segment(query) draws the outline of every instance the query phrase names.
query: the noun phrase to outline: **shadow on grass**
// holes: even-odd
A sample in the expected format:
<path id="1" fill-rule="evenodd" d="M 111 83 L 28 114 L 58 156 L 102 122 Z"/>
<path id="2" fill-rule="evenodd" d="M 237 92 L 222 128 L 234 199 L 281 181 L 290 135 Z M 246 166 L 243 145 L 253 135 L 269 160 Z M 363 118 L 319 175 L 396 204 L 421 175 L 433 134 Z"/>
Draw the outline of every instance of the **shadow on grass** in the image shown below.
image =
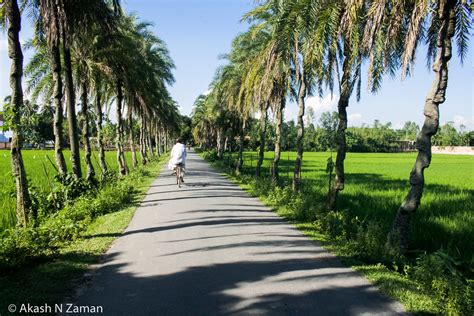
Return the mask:
<path id="1" fill-rule="evenodd" d="M 8 315 L 7 306 L 10 304 L 15 304 L 19 310 L 21 304 L 42 305 L 47 304 L 51 306 L 55 304 L 61 304 L 65 298 L 72 296 L 76 287 L 84 281 L 84 274 L 88 269 L 88 264 L 98 263 L 103 257 L 103 255 L 72 251 L 55 256 L 53 260 L 47 263 L 38 266 L 25 268 L 15 273 L 0 277 L 0 314 L 4 315 Z"/>

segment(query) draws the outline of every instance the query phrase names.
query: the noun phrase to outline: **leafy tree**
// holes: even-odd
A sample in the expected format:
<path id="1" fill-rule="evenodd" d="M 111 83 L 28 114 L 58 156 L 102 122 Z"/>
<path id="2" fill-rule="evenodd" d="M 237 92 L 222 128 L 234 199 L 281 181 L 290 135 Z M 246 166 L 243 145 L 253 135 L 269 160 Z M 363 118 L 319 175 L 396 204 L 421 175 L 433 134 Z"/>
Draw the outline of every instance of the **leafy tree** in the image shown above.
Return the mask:
<path id="1" fill-rule="evenodd" d="M 416 138 L 416 135 L 419 133 L 420 129 L 420 128 L 417 123 L 410 121 L 406 121 L 408 122 L 405 122 L 403 127 L 401 130 L 401 131 L 403 134 L 404 135 L 400 135 L 406 140 L 413 140 L 413 142 Z"/>

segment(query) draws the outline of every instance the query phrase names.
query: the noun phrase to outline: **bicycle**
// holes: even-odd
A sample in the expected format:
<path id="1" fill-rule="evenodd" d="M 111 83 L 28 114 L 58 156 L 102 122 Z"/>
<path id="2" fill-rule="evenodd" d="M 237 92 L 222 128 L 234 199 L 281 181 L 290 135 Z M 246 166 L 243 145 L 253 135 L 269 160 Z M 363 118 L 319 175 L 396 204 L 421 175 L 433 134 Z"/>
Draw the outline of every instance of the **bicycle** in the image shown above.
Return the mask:
<path id="1" fill-rule="evenodd" d="M 177 165 L 176 166 L 176 181 L 178 188 L 180 188 L 183 181 L 182 180 L 182 170 L 183 164 L 179 164 Z"/>

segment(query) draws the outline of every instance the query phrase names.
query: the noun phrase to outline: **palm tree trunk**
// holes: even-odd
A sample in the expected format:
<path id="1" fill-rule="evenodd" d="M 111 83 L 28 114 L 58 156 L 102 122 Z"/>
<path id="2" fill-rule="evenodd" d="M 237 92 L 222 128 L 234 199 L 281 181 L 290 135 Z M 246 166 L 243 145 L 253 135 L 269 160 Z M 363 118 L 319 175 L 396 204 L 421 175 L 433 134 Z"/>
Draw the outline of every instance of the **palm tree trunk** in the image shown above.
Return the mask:
<path id="1" fill-rule="evenodd" d="M 96 100 L 95 104 L 96 106 L 96 113 L 97 119 L 96 123 L 97 129 L 97 139 L 99 151 L 99 164 L 103 174 L 107 173 L 107 166 L 105 158 L 105 152 L 103 140 L 102 124 L 103 118 L 101 102 L 100 86 L 97 82 L 96 89 Z"/>
<path id="2" fill-rule="evenodd" d="M 151 136 L 152 132 L 152 127 L 151 129 L 150 123 L 147 124 L 146 135 L 147 136 L 146 138 L 147 142 L 148 150 L 153 157 L 155 155 L 152 144 L 152 140 Z"/>
<path id="3" fill-rule="evenodd" d="M 219 127 L 217 133 L 217 137 L 218 155 L 218 159 L 222 159 L 224 154 L 225 146 L 225 141 L 224 132 L 225 132 L 224 128 Z"/>
<path id="4" fill-rule="evenodd" d="M 297 126 L 298 132 L 296 136 L 296 154 L 295 169 L 293 175 L 293 191 L 299 192 L 301 184 L 301 165 L 303 161 L 303 152 L 304 130 L 304 120 L 303 120 L 305 108 L 306 86 L 306 80 L 304 70 L 300 69 L 299 59 L 298 54 L 298 44 L 295 48 L 295 59 L 296 75 L 296 79 L 300 86 L 298 92 L 298 105 L 299 109 L 298 114 L 298 124 Z"/>
<path id="5" fill-rule="evenodd" d="M 147 158 L 146 148 L 145 139 L 145 131 L 144 133 L 145 127 L 145 123 L 144 116 L 142 113 L 141 117 L 140 132 L 140 151 L 142 158 L 142 165 L 146 165 L 148 161 Z"/>
<path id="6" fill-rule="evenodd" d="M 425 119 L 423 127 L 417 137 L 416 145 L 418 152 L 415 164 L 410 174 L 410 190 L 398 210 L 388 237 L 388 241 L 389 245 L 396 248 L 402 253 L 406 253 L 408 249 L 410 240 L 410 226 L 411 218 L 415 213 L 420 205 L 424 187 L 424 170 L 429 167 L 432 158 L 431 147 L 431 137 L 436 134 L 439 126 L 439 105 L 445 101 L 445 96 L 448 80 L 448 63 L 452 55 L 452 39 L 455 34 L 456 17 L 455 10 L 455 1 L 445 0 L 440 2 L 438 14 L 441 24 L 438 35 L 438 51 L 436 59 L 433 65 L 433 71 L 435 75 L 431 89 L 425 101 L 424 110 Z"/>
<path id="7" fill-rule="evenodd" d="M 256 171 L 255 173 L 256 177 L 260 177 L 261 173 L 261 169 L 264 159 L 265 150 L 266 134 L 267 123 L 268 111 L 269 104 L 267 103 L 262 109 L 260 119 L 260 140 L 259 153 L 259 157 L 257 162 Z"/>
<path id="8" fill-rule="evenodd" d="M 145 147 L 147 157 L 149 157 L 153 155 L 153 151 L 151 147 L 150 139 L 150 135 L 149 124 L 147 120 L 145 123 L 144 133 Z"/>
<path id="9" fill-rule="evenodd" d="M 276 128 L 275 132 L 276 134 L 274 154 L 274 159 L 272 167 L 272 181 L 275 185 L 278 184 L 279 176 L 278 168 L 281 155 L 282 134 L 283 120 L 283 110 L 285 106 L 285 101 L 283 97 L 280 102 L 276 107 L 275 115 L 276 123 Z"/>
<path id="10" fill-rule="evenodd" d="M 19 37 L 19 33 L 21 29 L 21 16 L 18 5 L 17 0 L 6 0 L 6 16 L 8 20 L 8 55 L 12 62 L 10 74 L 10 86 L 12 90 L 11 102 L 12 118 L 12 134 L 11 153 L 12 173 L 15 179 L 16 191 L 16 209 L 17 225 L 26 226 L 31 218 L 35 219 L 36 215 L 32 210 L 30 196 L 29 197 L 27 176 L 24 167 L 21 150 L 22 139 L 19 127 L 21 112 L 20 112 L 23 105 L 22 77 L 23 73 L 23 57 Z"/>
<path id="11" fill-rule="evenodd" d="M 82 107 L 81 111 L 83 116 L 83 129 L 82 127 L 83 140 L 85 155 L 85 160 L 87 168 L 86 180 L 91 183 L 93 182 L 95 176 L 95 172 L 92 164 L 91 155 L 92 154 L 90 142 L 89 126 L 88 103 L 88 87 L 85 79 L 82 84 L 82 90 L 81 99 Z"/>
<path id="12" fill-rule="evenodd" d="M 158 150 L 160 157 L 163 153 L 162 138 L 162 130 L 158 125 L 158 142 L 157 147 L 158 145 Z"/>
<path id="13" fill-rule="evenodd" d="M 155 123 L 154 128 L 154 134 L 155 148 L 156 154 L 158 157 L 162 155 L 161 154 L 159 147 L 159 131 L 158 124 Z"/>
<path id="14" fill-rule="evenodd" d="M 129 108 L 128 114 L 129 138 L 129 144 L 132 155 L 132 167 L 135 168 L 136 168 L 138 164 L 137 159 L 134 142 L 133 127 L 133 117 L 132 112 Z"/>
<path id="15" fill-rule="evenodd" d="M 63 51 L 65 78 L 66 93 L 67 103 L 66 102 L 67 110 L 67 116 L 69 128 L 69 137 L 71 153 L 72 167 L 72 171 L 76 178 L 81 178 L 82 176 L 80 160 L 80 152 L 78 134 L 77 121 L 75 107 L 75 94 L 73 82 L 72 66 L 70 53 L 70 49 L 65 43 L 65 36 L 63 31 Z"/>
<path id="16" fill-rule="evenodd" d="M 350 53 L 348 49 L 349 45 L 345 44 L 344 47 L 344 55 L 345 57 L 343 65 L 343 74 L 341 79 L 340 96 L 338 103 L 338 110 L 339 120 L 335 138 L 337 146 L 337 152 L 335 166 L 335 181 L 328 194 L 328 209 L 333 210 L 337 207 L 336 206 L 338 192 L 344 189 L 345 174 L 344 171 L 344 159 L 345 161 L 347 147 L 346 142 L 346 137 L 345 133 L 347 128 L 347 109 L 351 92 L 350 82 L 350 73 L 351 69 L 350 62 Z"/>
<path id="17" fill-rule="evenodd" d="M 116 145 L 117 143 L 117 160 L 119 168 L 119 172 L 120 176 L 124 176 L 126 173 L 126 169 L 125 162 L 123 156 L 123 129 L 122 108 L 123 94 L 121 81 L 117 79 L 116 86 L 116 92 L 117 96 L 116 100 L 117 126 Z"/>
<path id="18" fill-rule="evenodd" d="M 53 85 L 53 94 L 55 111 L 54 116 L 53 131 L 55 139 L 54 143 L 55 151 L 55 160 L 60 177 L 64 177 L 67 172 L 67 167 L 64 156 L 63 151 L 64 140 L 63 137 L 63 103 L 62 105 L 63 93 L 62 75 L 59 39 L 55 39 L 48 42 L 48 46 L 50 55 L 50 65 L 52 73 Z M 59 27 L 57 21 L 57 14 L 55 11 L 53 14 L 56 21 L 55 25 L 57 34 L 59 34 Z"/>
<path id="19" fill-rule="evenodd" d="M 244 139 L 244 135 L 246 123 L 245 119 L 243 119 L 242 126 L 239 133 L 239 147 L 238 158 L 236 166 L 236 174 L 240 174 L 242 172 L 243 162 L 243 155 Z"/>

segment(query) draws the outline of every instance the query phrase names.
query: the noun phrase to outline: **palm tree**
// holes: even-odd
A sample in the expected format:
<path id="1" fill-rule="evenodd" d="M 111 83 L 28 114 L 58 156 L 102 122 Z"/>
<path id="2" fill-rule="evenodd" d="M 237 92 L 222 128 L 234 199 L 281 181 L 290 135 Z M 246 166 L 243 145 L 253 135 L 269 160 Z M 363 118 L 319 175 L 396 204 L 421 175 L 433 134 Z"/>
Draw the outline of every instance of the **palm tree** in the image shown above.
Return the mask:
<path id="1" fill-rule="evenodd" d="M 3 26 L 6 18 L 8 37 L 8 55 L 12 62 L 10 74 L 10 86 L 12 90 L 10 106 L 11 114 L 10 124 L 13 132 L 11 146 L 11 151 L 12 173 L 15 178 L 16 190 L 16 206 L 17 224 L 21 226 L 25 226 L 29 223 L 30 219 L 34 219 L 35 215 L 31 207 L 31 202 L 28 190 L 28 185 L 27 176 L 24 167 L 21 150 L 22 138 L 20 129 L 19 131 L 20 113 L 23 106 L 23 93 L 22 86 L 23 64 L 23 57 L 19 37 L 19 33 L 21 29 L 21 14 L 16 0 L 6 0 L 0 8 L 1 15 L 0 20 Z"/>
<path id="2" fill-rule="evenodd" d="M 219 88 L 223 93 L 224 98 L 228 108 L 236 111 L 239 115 L 240 127 L 238 135 L 239 150 L 235 172 L 238 174 L 242 171 L 243 161 L 244 137 L 246 127 L 250 114 L 250 110 L 247 103 L 242 101 L 242 96 L 240 93 L 241 90 L 244 71 L 243 65 L 231 62 L 231 63 L 223 67 L 222 70 L 221 79 L 219 83 Z"/>
<path id="3" fill-rule="evenodd" d="M 138 166 L 138 163 L 135 149 L 134 136 L 134 125 L 133 112 L 133 108 L 129 106 L 127 114 L 128 131 L 129 141 L 130 150 L 132 153 L 132 167 L 135 168 Z M 129 104 L 135 101 L 131 100 L 130 99 Z"/>
<path id="4" fill-rule="evenodd" d="M 93 167 L 91 158 L 92 152 L 90 141 L 89 124 L 90 126 L 89 119 L 89 102 L 88 98 L 89 86 L 89 82 L 84 78 L 81 83 L 81 113 L 83 120 L 82 132 L 84 149 L 85 155 L 84 154 L 87 169 L 86 180 L 89 182 L 93 182 L 95 176 L 95 172 Z"/>
<path id="5" fill-rule="evenodd" d="M 471 19 L 474 5 L 462 0 L 440 0 L 431 2 L 411 0 L 404 4 L 396 2 L 384 4 L 373 3 L 369 17 L 370 30 L 366 30 L 367 37 L 372 41 L 365 41 L 372 53 L 369 69 L 373 70 L 370 76 L 372 82 L 376 85 L 380 83 L 384 68 L 391 70 L 391 66 L 386 64 L 393 52 L 402 51 L 401 59 L 402 77 L 410 71 L 419 42 L 424 38 L 428 47 L 427 54 L 428 65 L 432 65 L 434 76 L 431 89 L 427 95 L 423 111 L 425 120 L 416 142 L 418 153 L 415 164 L 410 174 L 410 190 L 398 210 L 388 237 L 388 243 L 404 254 L 408 250 L 410 238 L 410 227 L 411 219 L 420 205 L 424 186 L 424 171 L 431 164 L 431 142 L 439 127 L 439 106 L 444 102 L 448 81 L 448 64 L 452 56 L 452 42 L 455 37 L 458 48 L 459 56 L 462 62 L 468 49 L 469 32 L 472 28 Z M 384 47 L 374 42 L 381 37 L 389 39 Z M 397 35 L 401 34 L 405 36 L 400 39 Z"/>
<path id="6" fill-rule="evenodd" d="M 248 102 L 258 105 L 258 109 L 260 113 L 259 124 L 260 139 L 258 159 L 255 174 L 258 178 L 261 174 L 261 169 L 264 159 L 268 113 L 270 105 L 268 94 L 268 83 L 265 79 L 265 64 L 267 56 L 266 49 L 271 39 L 271 33 L 269 27 L 263 28 L 253 24 L 247 32 L 241 35 L 243 44 L 236 48 L 240 50 L 246 57 L 245 61 L 247 70 L 242 83 L 241 94 L 246 96 Z"/>
<path id="7" fill-rule="evenodd" d="M 265 41 L 264 47 L 251 63 L 249 74 L 253 80 L 247 80 L 247 87 L 253 87 L 255 96 L 261 107 L 265 107 L 267 102 L 274 112 L 276 127 L 275 152 L 272 167 L 272 179 L 273 183 L 277 184 L 279 179 L 279 173 L 278 171 L 281 154 L 282 131 L 284 111 L 287 96 L 291 86 L 291 63 L 293 54 L 293 50 L 288 48 L 288 42 L 279 38 L 280 34 L 276 31 L 277 22 L 280 15 L 281 5 L 276 1 L 271 0 L 258 7 L 244 15 L 244 19 L 253 22 L 257 22 L 253 29 L 259 32 L 268 32 L 270 36 Z M 260 150 L 258 165 L 262 166 L 260 160 L 263 160 L 263 149 Z M 261 142 L 264 135 L 262 127 L 261 129 Z"/>
<path id="8" fill-rule="evenodd" d="M 193 124 L 192 132 L 194 139 L 200 148 L 206 148 L 212 138 L 211 129 L 212 123 L 209 118 L 209 105 L 212 103 L 208 101 L 210 95 L 199 95 L 197 99 L 195 100 L 193 110 L 191 115 L 192 117 L 192 126 Z"/>
<path id="9" fill-rule="evenodd" d="M 103 136 L 102 128 L 103 116 L 102 107 L 103 85 L 104 80 L 100 74 L 96 74 L 94 79 L 95 93 L 95 114 L 96 118 L 97 140 L 97 144 L 99 151 L 99 163 L 103 176 L 107 171 L 107 166 L 105 158 L 105 152 Z"/>
<path id="10" fill-rule="evenodd" d="M 281 16 L 278 20 L 277 28 L 281 34 L 280 39 L 286 36 L 291 41 L 291 33 L 295 37 L 294 44 L 295 53 L 293 60 L 296 84 L 298 88 L 297 97 L 300 110 L 298 114 L 297 156 L 293 184 L 294 189 L 298 189 L 300 180 L 299 174 L 301 165 L 304 105 L 304 99 L 306 92 L 310 92 L 316 85 L 321 95 L 323 81 L 327 84 L 332 92 L 334 84 L 334 72 L 338 73 L 338 64 L 342 59 L 342 76 L 339 81 L 339 95 L 338 107 L 339 121 L 336 139 L 337 147 L 337 154 L 335 168 L 335 182 L 328 195 L 328 209 L 335 209 L 338 192 L 344 189 L 345 176 L 344 171 L 344 161 L 347 151 L 345 132 L 347 128 L 347 109 L 354 85 L 360 86 L 360 71 L 363 55 L 360 46 L 366 13 L 365 1 L 315 1 L 290 1 L 284 4 Z"/>
<path id="11" fill-rule="evenodd" d="M 67 169 L 63 153 L 62 152 L 64 143 L 62 134 L 63 124 L 63 106 L 62 102 L 63 96 L 62 69 L 60 55 L 60 25 L 58 14 L 53 0 L 40 0 L 39 6 L 42 20 L 36 24 L 43 26 L 47 44 L 51 70 L 53 83 L 53 93 L 55 108 L 54 123 L 53 127 L 55 138 L 55 159 L 58 169 L 59 174 L 63 176 L 67 173 Z M 41 37 L 39 37 L 38 43 L 42 43 Z"/>
<path id="12" fill-rule="evenodd" d="M 92 150 L 90 142 L 89 111 L 89 96 L 90 86 L 95 69 L 94 68 L 93 54 L 94 50 L 91 44 L 93 43 L 92 38 L 85 38 L 81 39 L 76 39 L 74 47 L 72 51 L 76 78 L 74 80 L 80 84 L 81 91 L 80 95 L 81 105 L 82 129 L 83 144 L 85 155 L 84 155 L 87 171 L 86 176 L 86 180 L 92 183 L 95 176 L 95 172 L 91 161 Z"/>
<path id="13" fill-rule="evenodd" d="M 223 92 L 224 98 L 230 109 L 234 109 L 238 114 L 242 122 L 242 127 L 239 134 L 239 151 L 236 172 L 239 173 L 243 162 L 242 154 L 243 150 L 243 138 L 247 122 L 252 114 L 259 110 L 261 115 L 260 118 L 260 145 L 259 160 L 256 174 L 259 175 L 264 156 L 267 115 L 268 109 L 270 105 L 270 95 L 274 84 L 273 69 L 268 67 L 267 60 L 269 49 L 272 44 L 272 37 L 270 31 L 264 26 L 258 24 L 253 26 L 246 32 L 241 34 L 234 39 L 231 52 L 227 57 L 230 63 L 222 69 L 219 88 Z M 251 12 L 243 18 L 248 19 L 255 14 Z M 255 13 L 256 16 L 260 16 L 260 13 Z"/>
<path id="14" fill-rule="evenodd" d="M 168 107 L 173 107 L 169 102 L 170 98 L 165 85 L 170 84 L 174 81 L 171 70 L 174 66 L 165 44 L 148 30 L 150 23 L 137 23 L 135 16 L 127 17 L 121 18 L 120 33 L 116 35 L 114 42 L 117 47 L 117 53 L 110 62 L 114 75 L 114 83 L 116 91 L 117 127 L 117 141 L 119 169 L 122 176 L 127 171 L 123 151 L 123 131 L 124 131 L 122 114 L 127 106 L 140 117 L 140 144 L 142 159 L 142 163 L 146 164 L 148 152 L 153 154 L 151 138 L 153 117 L 161 115 Z M 174 124 L 171 120 L 168 124 Z"/>
<path id="15" fill-rule="evenodd" d="M 57 130 L 61 127 L 59 114 L 61 109 L 59 106 L 62 97 L 61 62 L 61 46 L 63 59 L 67 112 L 67 116 L 69 128 L 69 138 L 71 150 L 72 169 L 76 178 L 80 178 L 82 174 L 80 165 L 79 142 L 77 127 L 77 122 L 75 108 L 75 91 L 73 77 L 73 67 L 71 59 L 71 49 L 75 39 L 92 32 L 92 27 L 99 24 L 103 27 L 111 23 L 114 17 L 106 2 L 93 0 L 80 1 L 50 0 L 40 0 L 32 6 L 39 6 L 39 9 L 41 18 L 37 25 L 42 28 L 46 36 L 51 57 L 53 77 L 55 84 L 55 91 L 56 107 L 58 114 L 54 125 L 58 125 Z M 61 173 L 65 173 L 65 168 L 58 154 L 57 161 Z M 61 140 L 57 139 L 58 144 Z"/>

